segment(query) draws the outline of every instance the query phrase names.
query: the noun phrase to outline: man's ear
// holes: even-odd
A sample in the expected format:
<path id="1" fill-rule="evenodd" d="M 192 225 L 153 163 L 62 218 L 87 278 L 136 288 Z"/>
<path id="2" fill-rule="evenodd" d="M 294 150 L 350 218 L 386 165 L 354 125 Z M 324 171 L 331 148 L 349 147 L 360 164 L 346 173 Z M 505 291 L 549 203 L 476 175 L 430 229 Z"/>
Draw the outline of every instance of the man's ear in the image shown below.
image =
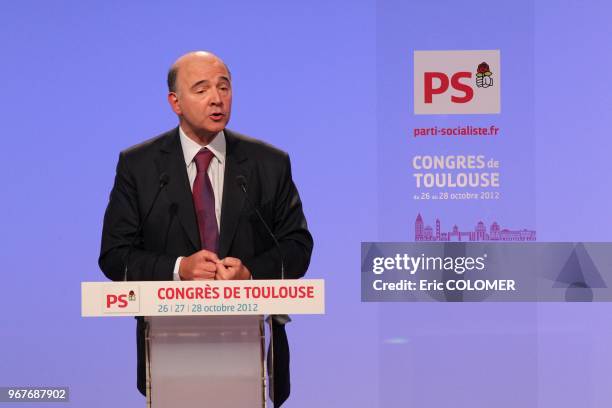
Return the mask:
<path id="1" fill-rule="evenodd" d="M 167 98 L 170 105 L 175 114 L 180 115 L 182 114 L 182 109 L 181 111 L 180 105 L 177 94 L 174 92 L 169 92 Z"/>

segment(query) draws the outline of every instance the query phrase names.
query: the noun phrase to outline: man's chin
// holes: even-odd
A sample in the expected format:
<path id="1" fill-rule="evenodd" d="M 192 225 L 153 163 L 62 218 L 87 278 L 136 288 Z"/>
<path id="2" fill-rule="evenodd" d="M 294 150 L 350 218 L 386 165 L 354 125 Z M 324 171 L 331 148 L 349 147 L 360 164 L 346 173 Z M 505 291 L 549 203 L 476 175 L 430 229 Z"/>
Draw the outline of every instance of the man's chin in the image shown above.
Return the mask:
<path id="1" fill-rule="evenodd" d="M 227 124 L 227 120 L 223 120 L 221 121 L 216 121 L 212 123 L 208 124 L 201 130 L 214 134 L 216 134 L 225 129 L 225 128 Z"/>

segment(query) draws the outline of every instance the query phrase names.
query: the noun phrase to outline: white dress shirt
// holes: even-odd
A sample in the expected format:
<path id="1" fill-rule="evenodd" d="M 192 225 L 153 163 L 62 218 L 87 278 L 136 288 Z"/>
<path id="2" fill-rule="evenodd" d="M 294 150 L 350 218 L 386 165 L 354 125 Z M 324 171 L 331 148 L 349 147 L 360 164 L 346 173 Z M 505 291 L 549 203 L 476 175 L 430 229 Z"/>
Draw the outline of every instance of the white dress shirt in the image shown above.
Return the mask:
<path id="1" fill-rule="evenodd" d="M 223 131 L 219 132 L 209 144 L 204 146 L 189 138 L 179 126 L 180 140 L 184 158 L 190 186 L 192 190 L 197 173 L 197 168 L 194 159 L 195 155 L 205 147 L 212 152 L 214 156 L 211 161 L 207 171 L 212 187 L 215 199 L 215 212 L 218 229 L 220 227 L 225 165 L 226 153 L 226 141 Z M 180 260 L 184 257 L 178 257 L 175 263 L 173 275 L 174 280 L 180 280 L 179 271 Z"/>

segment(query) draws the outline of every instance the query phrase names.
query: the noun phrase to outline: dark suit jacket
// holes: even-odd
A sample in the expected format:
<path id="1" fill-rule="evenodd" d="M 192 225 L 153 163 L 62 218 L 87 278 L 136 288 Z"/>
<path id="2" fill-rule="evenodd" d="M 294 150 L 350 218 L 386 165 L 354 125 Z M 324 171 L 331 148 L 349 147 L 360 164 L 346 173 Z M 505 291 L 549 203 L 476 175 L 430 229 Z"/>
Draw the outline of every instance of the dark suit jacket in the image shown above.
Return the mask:
<path id="1" fill-rule="evenodd" d="M 99 266 L 110 280 L 123 281 L 124 267 L 130 243 L 136 236 L 139 224 L 148 210 L 160 185 L 160 175 L 166 172 L 169 181 L 161 193 L 129 257 L 128 280 L 172 280 L 175 262 L 178 256 L 188 256 L 198 251 L 201 247 L 193 201 L 179 136 L 179 130 L 175 129 L 121 152 L 119 156 L 115 180 L 104 219 Z M 225 129 L 226 157 L 221 216 L 218 257 L 231 256 L 241 259 L 256 280 L 280 278 L 281 258 L 271 238 L 247 201 L 236 180 L 239 175 L 247 179 L 249 200 L 260 212 L 277 237 L 283 254 L 286 278 L 299 278 L 306 274 L 314 241 L 308 231 L 298 192 L 292 180 L 289 157 L 286 153 L 265 143 Z M 284 326 L 276 324 L 273 328 L 275 381 L 274 392 L 275 405 L 279 406 L 289 396 L 289 352 Z M 138 389 L 145 395 L 144 321 L 138 318 L 137 331 L 138 371 Z"/>

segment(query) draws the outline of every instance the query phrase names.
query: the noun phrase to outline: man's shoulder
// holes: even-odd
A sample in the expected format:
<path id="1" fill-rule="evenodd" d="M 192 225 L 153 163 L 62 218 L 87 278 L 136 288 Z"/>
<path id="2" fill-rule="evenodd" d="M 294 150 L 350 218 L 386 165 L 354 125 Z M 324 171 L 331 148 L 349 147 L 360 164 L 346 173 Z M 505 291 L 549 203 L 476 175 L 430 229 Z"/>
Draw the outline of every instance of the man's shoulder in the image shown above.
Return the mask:
<path id="1" fill-rule="evenodd" d="M 285 160 L 288 155 L 285 151 L 267 142 L 229 129 L 225 129 L 226 142 L 228 145 L 228 149 L 235 149 L 235 151 L 250 157 L 254 157 L 258 159 L 267 160 Z"/>
<path id="2" fill-rule="evenodd" d="M 142 157 L 148 156 L 152 153 L 166 148 L 171 145 L 174 140 L 178 141 L 178 128 L 174 128 L 137 144 L 129 147 L 121 151 L 122 155 L 129 158 L 136 159 Z"/>

